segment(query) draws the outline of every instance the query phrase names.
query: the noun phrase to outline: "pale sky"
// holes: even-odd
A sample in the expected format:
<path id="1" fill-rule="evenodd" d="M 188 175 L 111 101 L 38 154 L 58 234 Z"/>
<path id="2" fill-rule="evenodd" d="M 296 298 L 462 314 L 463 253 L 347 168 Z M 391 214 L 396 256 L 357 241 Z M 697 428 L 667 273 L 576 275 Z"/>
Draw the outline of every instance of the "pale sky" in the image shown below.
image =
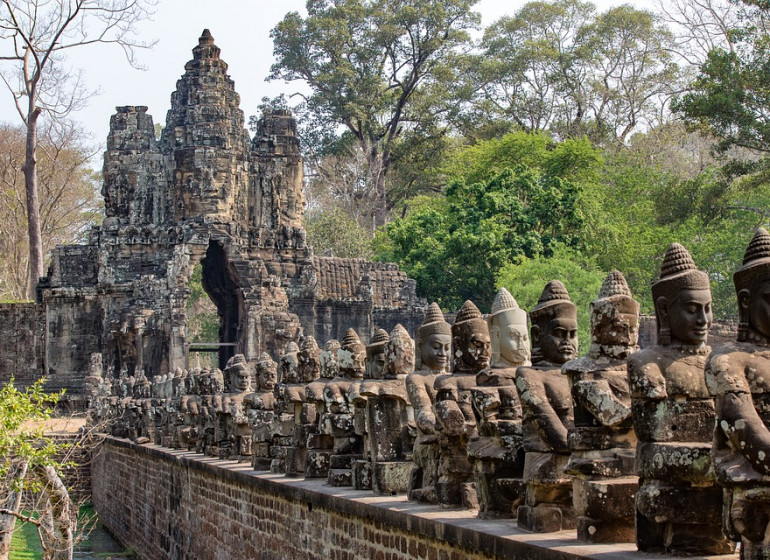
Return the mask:
<path id="1" fill-rule="evenodd" d="M 165 117 L 176 82 L 183 73 L 185 63 L 192 58 L 192 50 L 203 30 L 208 27 L 222 52 L 221 56 L 229 65 L 228 71 L 241 98 L 241 107 L 247 117 L 258 112 L 257 107 L 263 96 L 273 97 L 281 93 L 296 91 L 297 85 L 264 81 L 273 62 L 270 31 L 290 10 L 304 13 L 305 0 L 159 0 L 153 20 L 140 23 L 141 36 L 159 40 L 154 49 L 140 53 L 139 60 L 147 69 L 135 70 L 128 64 L 119 48 L 102 45 L 71 51 L 69 61 L 73 67 L 85 69 L 85 78 L 89 88 L 99 88 L 102 93 L 90 100 L 88 106 L 75 115 L 92 135 L 92 143 L 103 145 L 109 128 L 109 120 L 117 105 L 147 105 L 155 123 L 165 124 Z M 524 4 L 524 0 L 482 0 L 475 6 L 482 16 L 482 25 L 488 25 L 503 15 L 512 14 Z M 0 121 L 19 123 L 10 94 L 0 89 Z M 612 5 L 630 3 L 640 8 L 652 8 L 651 2 L 642 1 L 600 0 L 595 2 L 601 11 Z M 100 165 L 100 156 L 95 164 Z"/>

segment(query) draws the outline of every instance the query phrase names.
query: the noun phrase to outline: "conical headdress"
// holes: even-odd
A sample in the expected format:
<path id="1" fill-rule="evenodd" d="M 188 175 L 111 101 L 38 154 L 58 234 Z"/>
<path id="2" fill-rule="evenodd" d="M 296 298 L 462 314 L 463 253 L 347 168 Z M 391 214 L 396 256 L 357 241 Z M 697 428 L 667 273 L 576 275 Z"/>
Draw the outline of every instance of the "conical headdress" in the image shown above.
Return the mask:
<path id="1" fill-rule="evenodd" d="M 497 293 L 491 307 L 491 313 L 489 317 L 490 321 L 495 317 L 504 314 L 503 322 L 507 324 L 519 324 L 526 325 L 526 312 L 522 309 L 520 309 L 515 299 L 506 288 L 502 287 Z"/>
<path id="2" fill-rule="evenodd" d="M 387 332 L 383 328 L 378 328 L 371 339 L 370 343 L 367 347 L 367 352 L 370 353 L 380 351 L 389 340 L 389 336 Z"/>
<path id="3" fill-rule="evenodd" d="M 433 334 L 444 334 L 451 335 L 451 326 L 447 323 L 441 310 L 437 303 L 433 302 L 427 309 L 425 318 L 422 324 L 418 329 L 417 333 L 419 340 L 424 340 L 429 336 Z"/>
<path id="4" fill-rule="evenodd" d="M 354 329 L 350 328 L 346 332 L 346 333 L 341 343 L 341 348 L 353 352 L 358 351 L 363 345 L 359 337 Z"/>
<path id="5" fill-rule="evenodd" d="M 752 289 L 751 283 L 753 278 L 761 277 L 770 275 L 770 236 L 766 229 L 760 227 L 755 232 L 753 237 L 746 250 L 744 257 L 742 266 L 734 275 L 734 283 L 737 291 L 739 292 L 743 289 Z"/>
<path id="6" fill-rule="evenodd" d="M 454 324 L 457 325 L 472 320 L 481 318 L 482 316 L 479 310 L 475 304 L 471 300 L 466 300 L 457 315 Z"/>
<path id="7" fill-rule="evenodd" d="M 678 243 L 672 243 L 665 254 L 661 267 L 659 278 L 652 286 L 652 293 L 654 301 L 663 296 L 674 299 L 680 290 L 689 289 L 710 289 L 708 275 L 698 270 L 690 254 L 685 247 Z"/>
<path id="8" fill-rule="evenodd" d="M 559 308 L 565 308 L 576 311 L 576 307 L 572 301 L 566 288 L 562 282 L 558 280 L 553 280 L 548 282 L 543 291 L 535 308 L 531 310 L 530 315 L 533 323 L 541 318 L 553 316 Z"/>

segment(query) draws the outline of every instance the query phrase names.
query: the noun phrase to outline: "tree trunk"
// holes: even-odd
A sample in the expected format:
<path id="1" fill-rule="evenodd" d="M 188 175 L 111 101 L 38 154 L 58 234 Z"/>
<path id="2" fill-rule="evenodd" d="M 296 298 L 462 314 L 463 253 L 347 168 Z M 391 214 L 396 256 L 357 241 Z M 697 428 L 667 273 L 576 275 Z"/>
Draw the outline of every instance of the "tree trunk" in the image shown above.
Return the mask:
<path id="1" fill-rule="evenodd" d="M 30 99 L 30 110 L 27 118 L 26 129 L 25 163 L 22 168 L 24 174 L 27 205 L 28 233 L 29 247 L 29 274 L 27 286 L 27 297 L 31 300 L 35 300 L 37 284 L 44 272 L 43 267 L 43 254 L 39 203 L 37 183 L 36 151 L 37 145 L 37 123 L 40 113 L 40 109 L 34 106 L 34 101 Z"/>
<path id="2" fill-rule="evenodd" d="M 43 549 L 43 560 L 73 560 L 74 538 L 77 526 L 77 511 L 64 484 L 55 469 L 50 466 L 40 468 L 40 474 L 44 481 L 45 508 L 41 515 L 38 531 Z"/>
<path id="3" fill-rule="evenodd" d="M 372 150 L 368 152 L 368 161 L 372 185 L 375 195 L 375 202 L 373 214 L 373 224 L 375 228 L 380 227 L 386 224 L 388 215 L 386 184 L 385 180 L 387 169 L 384 155 L 376 150 Z"/>
<path id="4" fill-rule="evenodd" d="M 26 462 L 21 462 L 11 467 L 11 471 L 7 483 L 9 489 L 7 494 L 2 500 L 1 507 L 9 512 L 0 514 L 0 560 L 8 560 L 13 532 L 17 518 L 12 512 L 16 513 L 20 510 L 22 495 L 22 491 L 12 491 L 13 481 L 22 481 L 26 476 L 28 466 Z"/>

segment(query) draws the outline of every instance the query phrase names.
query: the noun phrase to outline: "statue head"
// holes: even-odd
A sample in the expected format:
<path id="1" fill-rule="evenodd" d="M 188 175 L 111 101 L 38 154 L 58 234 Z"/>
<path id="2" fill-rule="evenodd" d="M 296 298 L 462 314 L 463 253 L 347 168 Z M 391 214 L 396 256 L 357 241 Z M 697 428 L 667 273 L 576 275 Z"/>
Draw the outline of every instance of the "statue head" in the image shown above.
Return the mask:
<path id="1" fill-rule="evenodd" d="M 606 277 L 601 287 L 598 297 L 590 304 L 591 322 L 591 354 L 606 354 L 619 358 L 624 358 L 637 349 L 639 304 L 633 298 L 623 275 L 618 270 L 613 270 Z"/>
<path id="2" fill-rule="evenodd" d="M 256 366 L 257 377 L 259 389 L 261 391 L 273 391 L 277 383 L 277 364 L 270 356 L 267 352 L 263 352 L 259 357 Z"/>
<path id="3" fill-rule="evenodd" d="M 561 365 L 576 357 L 578 345 L 577 330 L 578 326 L 577 317 L 577 310 L 570 297 L 563 283 L 558 280 L 552 280 L 545 287 L 536 306 L 530 313 L 532 346 L 532 360 L 533 364 L 543 361 L 557 365 Z"/>
<path id="4" fill-rule="evenodd" d="M 247 362 L 243 354 L 236 354 L 228 360 L 225 371 L 230 380 L 230 384 L 231 392 L 236 393 L 246 392 L 251 390 L 251 378 Z"/>
<path id="5" fill-rule="evenodd" d="M 652 292 L 655 308 L 658 333 L 658 345 L 669 345 L 675 342 L 690 346 L 698 346 L 705 345 L 712 319 L 711 298 L 709 279 L 705 273 L 697 269 L 689 252 L 680 244 L 674 243 L 668 248 L 662 263 L 659 278 L 652 286 Z"/>
<path id="6" fill-rule="evenodd" d="M 319 355 L 319 359 L 322 378 L 330 379 L 336 377 L 339 373 L 338 359 L 337 355 L 340 348 L 340 344 L 338 340 L 334 339 L 330 339 L 324 344 L 324 348 Z"/>
<path id="7" fill-rule="evenodd" d="M 455 357 L 454 372 L 474 374 L 489 366 L 490 350 L 490 338 L 487 323 L 474 303 L 469 300 L 464 303 L 459 312 L 452 327 L 452 343 Z"/>
<path id="8" fill-rule="evenodd" d="M 299 354 L 299 383 L 308 383 L 313 381 L 319 377 L 320 373 L 320 365 L 319 358 L 321 351 L 314 337 L 308 336 L 304 338 Z"/>
<path id="9" fill-rule="evenodd" d="M 738 300 L 739 318 L 738 341 L 767 342 L 770 338 L 770 234 L 763 228 L 758 228 L 755 233 L 745 253 L 742 267 L 735 273 L 733 278 Z"/>
<path id="10" fill-rule="evenodd" d="M 350 327 L 346 333 L 341 343 L 338 353 L 338 358 L 340 376 L 351 379 L 362 379 L 365 371 L 366 353 L 366 349 L 356 332 Z"/>
<path id="11" fill-rule="evenodd" d="M 395 328 L 391 331 L 384 353 L 386 361 L 386 378 L 393 379 L 410 374 L 414 370 L 415 354 L 415 346 L 414 342 L 406 330 L 401 324 L 397 324 Z"/>
<path id="12" fill-rule="evenodd" d="M 210 372 L 210 378 L 212 394 L 224 392 L 224 376 L 223 372 L 218 368 L 216 368 Z"/>
<path id="13" fill-rule="evenodd" d="M 281 383 L 297 383 L 299 379 L 298 375 L 299 355 L 299 349 L 297 344 L 293 341 L 288 343 L 283 356 L 280 358 L 281 372 Z"/>
<path id="14" fill-rule="evenodd" d="M 439 372 L 447 371 L 450 364 L 452 336 L 451 326 L 445 320 L 440 308 L 434 301 L 427 309 L 424 321 L 417 331 L 415 363 L 415 368 Z"/>
<path id="15" fill-rule="evenodd" d="M 488 320 L 489 330 L 491 341 L 491 367 L 496 368 L 514 367 L 529 364 L 531 354 L 526 312 L 520 308 L 515 300 L 506 288 L 500 288 L 495 297 Z"/>
<path id="16" fill-rule="evenodd" d="M 386 365 L 385 360 L 385 349 L 389 339 L 388 332 L 379 327 L 375 332 L 370 342 L 366 347 L 366 373 L 368 378 L 375 379 L 380 379 L 384 377 Z"/>

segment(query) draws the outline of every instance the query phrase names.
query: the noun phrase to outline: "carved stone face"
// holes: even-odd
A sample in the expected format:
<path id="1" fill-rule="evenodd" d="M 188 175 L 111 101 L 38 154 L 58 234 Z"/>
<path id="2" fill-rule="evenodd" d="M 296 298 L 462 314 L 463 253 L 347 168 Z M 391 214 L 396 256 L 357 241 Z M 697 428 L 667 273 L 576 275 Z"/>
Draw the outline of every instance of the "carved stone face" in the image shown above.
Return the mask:
<path id="1" fill-rule="evenodd" d="M 364 346 L 362 344 L 349 348 L 339 348 L 338 353 L 339 372 L 342 376 L 353 379 L 363 379 L 366 366 L 366 351 Z"/>
<path id="2" fill-rule="evenodd" d="M 522 364 L 529 360 L 531 355 L 528 330 L 526 324 L 522 325 L 516 324 L 498 324 L 493 318 L 493 329 L 495 329 L 495 333 L 499 338 L 499 350 L 501 358 L 506 361 L 515 364 Z"/>
<path id="3" fill-rule="evenodd" d="M 770 277 L 758 283 L 747 295 L 746 302 L 748 314 L 748 321 L 752 328 L 764 336 L 770 338 Z M 740 304 L 743 305 L 743 300 Z"/>
<path id="4" fill-rule="evenodd" d="M 428 336 L 425 340 L 421 342 L 421 348 L 420 348 L 422 364 L 423 368 L 433 371 L 444 371 L 448 365 L 451 352 L 451 346 L 452 338 L 450 334 L 435 333 Z"/>
<path id="5" fill-rule="evenodd" d="M 240 365 L 233 368 L 231 380 L 234 393 L 235 392 L 244 392 L 249 390 L 251 384 L 248 370 L 244 365 Z"/>
<path id="6" fill-rule="evenodd" d="M 486 323 L 482 320 L 470 321 L 463 325 L 463 329 L 453 339 L 454 349 L 456 361 L 455 365 L 455 369 L 460 372 L 476 373 L 481 370 L 489 366 L 489 362 L 491 353 L 491 341 Z"/>
<path id="7" fill-rule="evenodd" d="M 369 367 L 369 377 L 376 379 L 380 379 L 384 377 L 384 373 L 386 368 L 385 349 L 384 345 L 378 349 L 378 351 L 369 356 L 367 359 Z"/>
<path id="8" fill-rule="evenodd" d="M 259 386 L 259 389 L 263 391 L 273 391 L 277 383 L 277 369 L 274 364 L 272 366 L 268 365 L 263 365 L 257 368 L 257 374 Z"/>
<path id="9" fill-rule="evenodd" d="M 542 354 L 544 360 L 556 364 L 563 364 L 576 357 L 577 353 L 578 340 L 577 335 L 577 318 L 571 314 L 562 314 L 564 315 L 554 317 L 547 323 L 547 327 L 542 334 L 539 334 L 539 341 Z"/>
<path id="10" fill-rule="evenodd" d="M 298 355 L 295 351 L 284 355 L 281 359 L 282 381 L 286 383 L 297 383 L 299 379 L 298 376 Z"/>
<path id="11" fill-rule="evenodd" d="M 595 301 L 591 305 L 592 319 L 591 323 L 592 331 L 592 341 L 597 344 L 608 346 L 634 346 L 638 338 L 638 308 L 636 302 L 629 298 L 618 299 L 614 301 L 607 299 Z"/>
<path id="12" fill-rule="evenodd" d="M 708 331 L 712 321 L 711 298 L 710 290 L 700 290 L 686 289 L 680 291 L 675 300 L 667 306 L 665 314 L 671 332 L 672 338 L 689 345 L 698 345 L 706 342 L 708 335 Z"/>

